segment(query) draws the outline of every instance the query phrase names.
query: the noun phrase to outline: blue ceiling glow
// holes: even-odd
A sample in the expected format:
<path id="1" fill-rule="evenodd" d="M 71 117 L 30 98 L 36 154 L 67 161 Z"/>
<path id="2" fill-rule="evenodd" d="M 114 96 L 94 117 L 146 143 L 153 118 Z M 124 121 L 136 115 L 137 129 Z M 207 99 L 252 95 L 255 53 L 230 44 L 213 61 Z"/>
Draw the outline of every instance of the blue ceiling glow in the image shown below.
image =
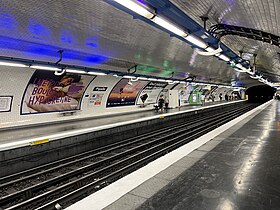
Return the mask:
<path id="1" fill-rule="evenodd" d="M 90 47 L 97 48 L 98 48 L 99 44 L 98 46 L 98 37 L 97 36 L 93 36 L 93 37 L 88 38 L 85 40 L 85 44 Z"/>
<path id="2" fill-rule="evenodd" d="M 0 10 L 0 31 L 1 29 L 6 30 L 16 30 L 18 26 L 18 23 L 14 17 L 9 14 L 5 13 L 2 13 Z"/>
<path id="3" fill-rule="evenodd" d="M 57 56 L 57 54 L 58 56 L 57 51 L 54 50 L 49 48 L 50 47 L 46 47 L 42 46 L 43 47 L 37 46 L 30 46 L 29 48 L 28 46 L 26 51 L 29 51 L 27 52 L 39 55 L 53 56 Z"/>
<path id="4" fill-rule="evenodd" d="M 233 6 L 234 2 L 234 0 L 226 0 L 226 2 L 227 2 L 229 6 Z"/>
<path id="5" fill-rule="evenodd" d="M 86 56 L 85 61 L 88 62 L 95 64 L 101 64 L 107 61 L 108 59 L 109 58 L 102 55 L 92 55 L 87 57 Z"/>
<path id="6" fill-rule="evenodd" d="M 51 37 L 52 32 L 51 34 L 50 28 L 49 30 L 45 25 L 41 24 L 35 22 L 31 22 L 30 20 L 28 27 L 29 32 L 31 33 L 33 38 L 42 40 L 42 39 Z"/>
<path id="7" fill-rule="evenodd" d="M 16 40 L 14 39 L 2 36 L 0 36 L 0 49 L 7 49 L 18 50 L 19 48 L 23 48 L 23 46 L 19 45 L 19 43 L 13 40 Z"/>
<path id="8" fill-rule="evenodd" d="M 55 58 L 51 61 L 55 61 L 58 60 L 59 56 L 60 55 L 56 52 L 60 49 L 59 47 L 45 44 L 41 44 L 33 42 L 17 39 L 4 36 L 0 36 L 0 49 L 6 49 L 11 50 L 18 51 L 22 53 L 26 53 L 27 58 L 29 58 L 31 53 L 32 54 L 36 55 L 36 58 L 41 59 L 48 59 L 49 61 L 49 57 Z M 70 49 L 64 48 L 63 59 L 66 59 L 79 61 L 79 63 L 82 62 L 86 65 L 86 63 L 90 63 L 99 64 L 106 62 L 109 58 L 105 55 L 95 54 L 94 55 Z M 71 64 L 75 65 L 75 62 Z"/>
<path id="9" fill-rule="evenodd" d="M 61 31 L 60 38 L 61 42 L 65 44 L 72 44 L 74 41 L 74 37 L 69 30 L 64 29 L 64 30 Z"/>
<path id="10" fill-rule="evenodd" d="M 139 2 L 144 5 L 148 5 L 147 4 L 144 0 L 136 0 Z"/>

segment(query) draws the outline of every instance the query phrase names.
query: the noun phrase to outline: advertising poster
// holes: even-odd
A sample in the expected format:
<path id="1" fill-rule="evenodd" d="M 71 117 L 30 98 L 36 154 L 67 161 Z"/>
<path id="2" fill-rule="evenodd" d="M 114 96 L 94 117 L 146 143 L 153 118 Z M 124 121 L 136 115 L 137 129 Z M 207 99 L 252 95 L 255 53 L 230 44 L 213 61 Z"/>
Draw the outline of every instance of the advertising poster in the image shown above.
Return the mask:
<path id="1" fill-rule="evenodd" d="M 168 84 L 164 82 L 156 82 L 152 81 L 148 83 L 141 92 L 140 96 L 137 101 L 137 105 L 142 104 L 153 104 L 157 103 L 157 100 L 160 94 Z M 167 91 L 167 90 L 162 94 L 165 95 Z M 146 100 L 143 100 L 144 99 Z"/>
<path id="2" fill-rule="evenodd" d="M 179 91 L 179 95 L 180 105 L 182 106 L 187 105 L 189 104 L 189 100 L 192 90 L 193 92 L 194 86 L 190 85 L 189 85 L 182 87 Z"/>
<path id="3" fill-rule="evenodd" d="M 81 75 L 75 74 L 66 74 L 59 76 L 55 75 L 53 71 L 40 70 L 36 70 L 29 81 L 24 94 L 21 109 L 21 114 L 40 113 L 55 111 L 59 111 L 76 110 L 80 109 L 80 105 L 83 94 L 86 88 L 90 82 L 93 78 L 92 76 Z"/>
<path id="4" fill-rule="evenodd" d="M 200 86 L 193 86 L 193 88 L 190 93 L 188 101 L 189 101 L 189 104 L 199 104 L 201 103 L 200 96 L 202 94 L 201 89 L 202 91 L 202 87 Z"/>
<path id="5" fill-rule="evenodd" d="M 129 79 L 121 79 L 114 87 L 109 95 L 108 99 L 107 100 L 107 107 L 125 106 L 130 105 L 135 105 L 136 99 L 139 93 L 147 83 L 147 81 L 143 81 L 137 80 L 139 81 L 133 81 L 132 83 L 128 83 L 129 81 Z"/>

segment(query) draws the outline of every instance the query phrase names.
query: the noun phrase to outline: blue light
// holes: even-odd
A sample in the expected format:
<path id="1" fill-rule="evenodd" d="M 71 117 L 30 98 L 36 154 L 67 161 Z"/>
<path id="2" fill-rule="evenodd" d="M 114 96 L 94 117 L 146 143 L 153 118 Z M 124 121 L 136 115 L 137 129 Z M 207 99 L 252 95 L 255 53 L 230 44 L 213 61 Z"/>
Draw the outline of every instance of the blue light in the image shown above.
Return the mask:
<path id="1" fill-rule="evenodd" d="M 45 44 L 41 44 L 34 42 L 27 41 L 8 37 L 0 35 L 0 49 L 6 49 L 20 52 L 20 54 L 24 54 L 27 55 L 23 58 L 27 58 L 31 56 L 35 59 L 40 60 L 50 59 L 50 57 L 54 58 L 53 62 L 54 61 L 58 60 L 59 56 L 60 55 L 56 52 L 60 49 L 58 46 L 49 45 Z M 71 60 L 71 64 L 75 65 L 75 61 L 79 61 L 79 65 L 88 65 L 88 63 L 95 64 L 101 64 L 109 60 L 109 58 L 105 55 L 101 54 L 91 54 L 85 53 L 75 50 L 64 48 L 62 49 L 64 50 L 63 57 L 63 61 L 66 60 Z"/>
<path id="2" fill-rule="evenodd" d="M 87 38 L 85 41 L 86 45 L 91 47 L 96 48 L 98 47 L 98 37 L 96 36 L 92 36 L 94 37 Z"/>
<path id="3" fill-rule="evenodd" d="M 108 60 L 108 58 L 102 55 L 91 55 L 93 56 L 89 56 L 85 58 L 85 61 L 96 64 L 100 64 L 103 63 Z"/>
<path id="4" fill-rule="evenodd" d="M 72 44 L 74 42 L 74 38 L 70 31 L 68 30 L 62 30 L 60 37 L 60 39 L 63 43 L 68 44 Z"/>
<path id="5" fill-rule="evenodd" d="M 0 29 L 9 30 L 13 30 L 17 29 L 18 25 L 18 24 L 14 17 L 6 13 L 0 13 Z"/>
<path id="6" fill-rule="evenodd" d="M 28 26 L 29 31 L 32 35 L 33 33 L 33 38 L 42 40 L 44 38 L 50 38 L 51 36 L 51 31 L 45 26 L 41 24 L 33 22 L 30 22 Z"/>

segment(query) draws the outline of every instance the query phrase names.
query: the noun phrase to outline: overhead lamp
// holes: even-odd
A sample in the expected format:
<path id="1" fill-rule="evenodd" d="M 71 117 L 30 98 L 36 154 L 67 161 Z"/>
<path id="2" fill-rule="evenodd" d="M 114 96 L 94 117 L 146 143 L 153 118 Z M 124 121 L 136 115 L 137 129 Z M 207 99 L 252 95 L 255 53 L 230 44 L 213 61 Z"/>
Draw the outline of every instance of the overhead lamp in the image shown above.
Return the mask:
<path id="1" fill-rule="evenodd" d="M 83 74 L 87 73 L 87 72 L 83 70 L 71 69 L 66 69 L 66 72 L 73 73 Z"/>
<path id="2" fill-rule="evenodd" d="M 254 79 L 258 79 L 262 76 L 256 75 L 250 75 L 250 78 Z"/>
<path id="3" fill-rule="evenodd" d="M 237 66 L 236 67 L 241 69 L 243 66 L 239 63 L 235 65 Z"/>
<path id="4" fill-rule="evenodd" d="M 123 78 L 131 79 L 135 79 L 137 77 L 129 75 L 124 75 Z"/>
<path id="5" fill-rule="evenodd" d="M 144 17 L 150 19 L 154 17 L 154 14 L 146 9 L 144 6 L 142 6 L 139 4 L 131 0 L 113 0 L 116 2 L 121 5 L 138 14 L 139 15 Z"/>
<path id="6" fill-rule="evenodd" d="M 63 75 L 66 71 L 65 69 L 60 69 L 62 70 L 56 71 L 53 73 L 57 76 L 59 76 Z"/>
<path id="7" fill-rule="evenodd" d="M 106 73 L 100 72 L 89 71 L 88 73 L 87 71 L 88 74 L 93 75 L 101 75 L 99 76 L 108 75 Z"/>
<path id="8" fill-rule="evenodd" d="M 156 16 L 150 21 L 152 21 L 158 25 L 164 28 L 177 35 L 182 37 L 186 37 L 187 35 L 188 34 L 181 29 L 164 19 L 158 16 Z"/>
<path id="9" fill-rule="evenodd" d="M 131 78 L 131 81 L 135 82 L 136 80 L 137 82 L 139 78 L 137 77 L 135 78 Z"/>
<path id="10" fill-rule="evenodd" d="M 157 79 L 155 78 L 148 78 L 149 81 L 157 81 Z"/>
<path id="11" fill-rule="evenodd" d="M 193 35 L 187 35 L 189 36 L 185 37 L 186 40 L 199 47 L 205 49 L 207 47 L 207 43 L 202 40 L 201 39 L 196 37 Z"/>
<path id="12" fill-rule="evenodd" d="M 148 80 L 148 78 L 144 77 L 138 77 L 140 81 L 141 80 Z"/>
<path id="13" fill-rule="evenodd" d="M 132 84 L 131 79 L 129 79 L 127 84 L 131 86 L 133 85 L 133 82 Z"/>
<path id="14" fill-rule="evenodd" d="M 31 65 L 30 68 L 44 70 L 58 71 L 61 70 L 60 68 L 49 66 L 33 65 Z"/>
<path id="15" fill-rule="evenodd" d="M 218 56 L 218 57 L 223 60 L 227 62 L 230 61 L 230 58 L 225 55 L 221 54 Z"/>
<path id="16" fill-rule="evenodd" d="M 243 72 L 248 72 L 246 70 L 237 68 L 234 68 L 235 71 L 245 73 Z"/>
<path id="17" fill-rule="evenodd" d="M 261 76 L 258 80 L 258 81 L 263 82 L 265 81 Z"/>
<path id="18" fill-rule="evenodd" d="M 28 67 L 24 64 L 12 62 L 0 61 L 0 65 L 5 66 L 21 67 Z"/>
<path id="19" fill-rule="evenodd" d="M 202 51 L 198 50 L 197 53 L 201 55 L 208 56 L 212 56 L 221 52 L 222 52 L 222 48 L 221 50 L 220 45 L 218 49 L 215 49 L 209 46 L 205 49 L 207 52 Z"/>

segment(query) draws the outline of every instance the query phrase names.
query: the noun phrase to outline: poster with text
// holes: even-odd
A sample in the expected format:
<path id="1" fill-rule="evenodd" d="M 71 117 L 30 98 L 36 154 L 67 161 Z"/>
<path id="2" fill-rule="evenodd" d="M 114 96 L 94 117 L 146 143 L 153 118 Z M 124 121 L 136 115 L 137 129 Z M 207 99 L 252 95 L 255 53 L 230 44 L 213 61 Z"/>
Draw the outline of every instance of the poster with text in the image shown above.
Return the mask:
<path id="1" fill-rule="evenodd" d="M 59 76 L 55 75 L 53 71 L 40 70 L 36 70 L 32 76 L 26 88 L 23 98 L 21 109 L 21 114 L 38 113 L 57 111 L 77 110 L 80 109 L 80 105 L 82 97 L 86 88 L 90 82 L 94 77 L 90 76 L 74 74 L 66 74 Z"/>
<path id="2" fill-rule="evenodd" d="M 148 83 L 141 92 L 140 96 L 137 101 L 137 104 L 153 104 L 157 103 L 157 100 L 160 94 L 163 90 L 168 84 L 164 82 L 156 82 L 152 81 Z M 166 93 L 166 91 L 165 91 L 163 95 L 167 94 Z"/>
<path id="3" fill-rule="evenodd" d="M 125 106 L 130 105 L 135 105 L 135 103 L 137 96 L 142 89 L 147 83 L 147 81 L 140 81 L 140 80 L 129 83 L 129 80 L 127 79 L 121 79 L 114 87 L 109 95 L 108 99 L 107 100 L 107 107 Z"/>

